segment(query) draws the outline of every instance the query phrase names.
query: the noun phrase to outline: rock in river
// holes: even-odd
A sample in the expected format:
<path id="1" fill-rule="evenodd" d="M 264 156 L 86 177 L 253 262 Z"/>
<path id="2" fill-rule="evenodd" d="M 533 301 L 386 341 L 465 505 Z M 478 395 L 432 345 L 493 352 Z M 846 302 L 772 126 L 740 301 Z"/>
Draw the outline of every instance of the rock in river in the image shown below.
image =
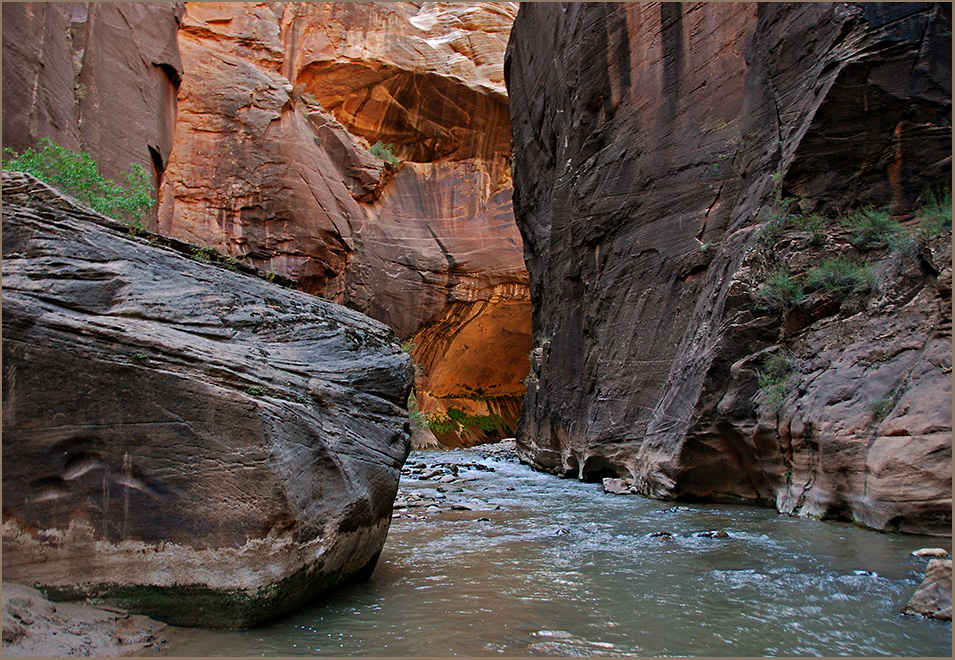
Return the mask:
<path id="1" fill-rule="evenodd" d="M 3 578 L 34 586 L 53 599 L 89 598 L 179 625 L 239 628 L 285 615 L 338 583 L 370 575 L 387 534 L 401 468 L 410 448 L 403 405 L 413 382 L 413 366 L 387 327 L 356 312 L 252 276 L 188 258 L 188 247 L 173 240 L 130 236 L 125 227 L 72 205 L 32 177 L 3 174 Z"/>
<path id="2" fill-rule="evenodd" d="M 934 559 L 929 562 L 924 579 L 906 606 L 905 612 L 923 615 L 928 617 L 952 621 L 952 560 Z"/>

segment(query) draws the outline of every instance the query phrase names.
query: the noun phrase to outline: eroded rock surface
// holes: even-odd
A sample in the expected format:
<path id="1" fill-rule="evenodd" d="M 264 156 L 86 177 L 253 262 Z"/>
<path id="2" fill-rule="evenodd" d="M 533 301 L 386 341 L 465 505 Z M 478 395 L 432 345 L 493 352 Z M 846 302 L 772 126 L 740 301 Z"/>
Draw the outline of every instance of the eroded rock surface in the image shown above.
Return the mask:
<path id="1" fill-rule="evenodd" d="M 374 3 L 188 3 L 179 36 L 184 71 L 175 144 L 161 200 L 159 228 L 162 233 L 209 246 L 299 282 L 303 290 L 350 306 L 388 324 L 409 346 L 423 369 L 417 390 L 423 412 L 440 415 L 453 408 L 478 416 L 500 415 L 505 427 L 487 432 L 471 426 L 440 437 L 449 444 L 465 444 L 509 435 L 517 418 L 530 347 L 530 303 L 520 237 L 512 213 L 507 99 L 503 81 L 503 54 L 516 6 L 512 3 L 453 4 Z M 400 164 L 387 163 L 368 152 L 374 143 L 392 144 Z"/>
<path id="2" fill-rule="evenodd" d="M 89 598 L 181 625 L 236 627 L 255 624 L 286 614 L 336 584 L 370 575 L 387 534 L 401 467 L 410 446 L 403 406 L 413 381 L 412 363 L 387 327 L 352 310 L 151 244 L 147 237 L 130 237 L 125 227 L 72 206 L 29 176 L 3 174 L 3 578 L 35 586 L 54 599 Z"/>
<path id="3" fill-rule="evenodd" d="M 530 272 L 536 346 L 518 439 L 521 457 L 540 468 L 588 479 L 631 477 L 641 492 L 657 497 L 762 502 L 793 513 L 848 519 L 876 528 L 942 534 L 951 532 L 951 228 L 909 250 L 863 252 L 834 219 L 865 205 L 887 206 L 916 229 L 912 213 L 930 188 L 951 186 L 951 6 L 890 4 L 692 5 L 623 4 L 521 5 L 506 57 L 515 157 L 515 211 Z M 842 301 L 816 290 L 796 312 L 764 309 L 757 292 L 772 270 L 754 254 L 760 235 L 789 196 L 801 196 L 805 216 L 823 212 L 831 222 L 816 250 L 810 233 L 789 225 L 765 247 L 774 269 L 786 265 L 796 277 L 838 255 L 874 267 L 875 291 Z M 758 393 L 757 373 L 773 352 L 785 354 L 792 370 L 778 409 Z"/>

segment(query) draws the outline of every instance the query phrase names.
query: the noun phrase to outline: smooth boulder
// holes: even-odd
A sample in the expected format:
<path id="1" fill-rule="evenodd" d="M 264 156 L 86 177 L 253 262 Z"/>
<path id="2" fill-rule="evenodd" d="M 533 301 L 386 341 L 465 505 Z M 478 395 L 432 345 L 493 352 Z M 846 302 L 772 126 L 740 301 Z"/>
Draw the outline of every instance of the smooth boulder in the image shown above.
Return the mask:
<path id="1" fill-rule="evenodd" d="M 211 255 L 156 236 L 132 236 L 124 226 L 77 207 L 30 176 L 3 173 L 3 578 L 34 586 L 54 600 L 88 598 L 179 625 L 239 628 L 284 616 L 337 584 L 370 575 L 387 535 L 401 467 L 410 449 L 405 403 L 414 378 L 412 363 L 387 327 L 356 312 L 249 275 L 250 268 L 225 260 L 213 266 Z"/>

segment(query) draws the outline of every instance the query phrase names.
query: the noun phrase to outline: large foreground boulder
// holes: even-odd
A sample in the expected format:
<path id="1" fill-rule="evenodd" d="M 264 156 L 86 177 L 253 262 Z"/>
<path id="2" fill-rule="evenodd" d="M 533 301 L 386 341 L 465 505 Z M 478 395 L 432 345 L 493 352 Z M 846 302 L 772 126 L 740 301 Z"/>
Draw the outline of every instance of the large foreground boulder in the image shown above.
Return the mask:
<path id="1" fill-rule="evenodd" d="M 332 303 L 209 263 L 210 254 L 197 251 L 191 257 L 141 237 L 130 237 L 122 226 L 69 205 L 32 178 L 3 173 L 3 578 L 37 587 L 53 599 L 86 598 L 123 607 L 173 624 L 230 627 L 252 625 L 286 614 L 336 584 L 370 575 L 387 534 L 400 471 L 410 445 L 404 405 L 413 381 L 413 366 L 385 325 Z"/>

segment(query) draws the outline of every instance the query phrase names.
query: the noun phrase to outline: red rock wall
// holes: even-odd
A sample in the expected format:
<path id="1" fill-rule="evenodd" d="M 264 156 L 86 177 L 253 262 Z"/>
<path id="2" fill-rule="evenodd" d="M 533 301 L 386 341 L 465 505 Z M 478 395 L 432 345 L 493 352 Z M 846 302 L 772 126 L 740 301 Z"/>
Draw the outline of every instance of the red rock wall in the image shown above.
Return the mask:
<path id="1" fill-rule="evenodd" d="M 513 221 L 509 162 L 510 134 L 502 60 L 515 7 L 507 4 L 436 5 L 348 3 L 310 4 L 188 3 L 179 38 L 184 68 L 175 145 L 160 206 L 160 231 L 209 246 L 296 281 L 304 290 L 353 307 L 389 324 L 410 346 L 423 368 L 418 388 L 422 411 L 439 414 L 466 401 L 473 414 L 501 414 L 507 423 L 500 433 L 477 433 L 464 429 L 442 440 L 466 444 L 512 432 L 528 366 L 530 304 L 520 236 Z M 387 165 L 367 151 L 377 141 L 393 145 L 401 166 Z M 506 398 L 477 401 L 474 386 Z"/>
<path id="2" fill-rule="evenodd" d="M 936 355 L 932 337 L 951 347 L 945 254 L 939 255 L 935 275 L 907 281 L 888 255 L 878 266 L 886 284 L 865 309 L 872 322 L 864 328 L 848 320 L 860 310 L 836 305 L 834 333 L 787 335 L 779 317 L 758 308 L 747 260 L 762 227 L 778 210 L 779 198 L 802 195 L 814 211 L 835 215 L 870 203 L 909 213 L 929 186 L 951 186 L 951 17 L 948 5 L 765 4 L 522 4 L 505 58 L 515 150 L 515 214 L 524 239 L 534 312 L 535 351 L 518 439 L 521 455 L 541 468 L 589 479 L 619 475 L 633 478 L 643 492 L 657 497 L 763 502 L 786 511 L 851 519 L 876 528 L 950 532 L 951 421 L 947 361 Z M 840 370 L 838 332 L 854 333 L 854 346 L 889 341 L 876 329 L 908 302 L 914 286 L 922 306 L 903 315 L 925 334 L 912 364 L 881 371 L 879 388 L 860 390 L 870 371 L 856 371 L 836 389 L 855 388 L 850 413 L 807 382 L 822 383 L 816 371 Z M 889 426 L 866 413 L 868 403 L 900 383 L 916 362 L 921 384 L 941 410 L 903 422 L 897 433 L 921 448 L 890 465 L 885 450 Z M 758 405 L 756 372 L 766 350 L 786 350 L 797 363 L 789 394 L 778 413 Z M 807 271 L 809 252 L 784 252 L 782 242 L 775 256 Z M 851 241 L 833 229 L 828 254 L 850 254 Z"/>
<path id="3" fill-rule="evenodd" d="M 184 3 L 151 4 L 127 3 L 3 3 L 3 146 L 19 152 L 47 136 L 67 148 L 91 153 L 106 177 L 120 180 L 133 162 L 155 175 L 158 188 L 172 148 L 176 119 L 176 96 L 182 73 L 176 35 Z"/>

